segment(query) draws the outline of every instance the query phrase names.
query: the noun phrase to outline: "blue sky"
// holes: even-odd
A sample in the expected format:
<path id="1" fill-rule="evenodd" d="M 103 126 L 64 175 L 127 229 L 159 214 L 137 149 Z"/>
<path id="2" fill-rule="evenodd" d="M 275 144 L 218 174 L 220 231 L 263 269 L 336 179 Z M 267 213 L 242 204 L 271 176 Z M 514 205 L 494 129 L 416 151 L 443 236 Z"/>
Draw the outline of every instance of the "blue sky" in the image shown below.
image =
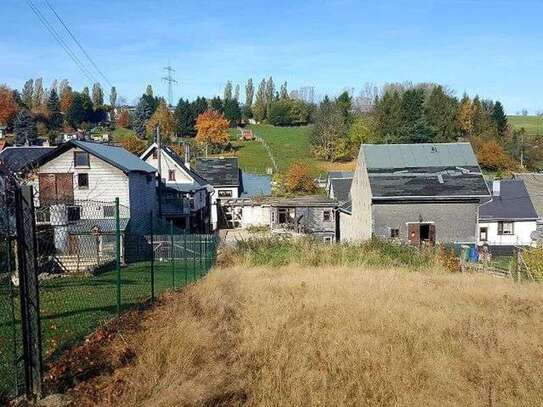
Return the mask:
<path id="1" fill-rule="evenodd" d="M 227 79 L 241 84 L 243 96 L 244 82 L 251 76 L 256 83 L 263 77 L 272 75 L 276 83 L 288 81 L 289 89 L 314 85 L 317 93 L 335 95 L 344 87 L 354 87 L 357 92 L 367 82 L 379 85 L 389 82 L 426 81 L 439 82 L 453 89 L 459 96 L 464 92 L 502 101 L 510 114 L 525 108 L 532 112 L 543 110 L 543 31 L 540 20 L 543 15 L 543 1 L 475 0 L 348 1 L 247 1 L 49 0 L 121 95 L 131 101 L 143 92 L 147 83 L 152 84 L 157 94 L 166 95 L 166 86 L 160 79 L 169 61 L 176 70 L 175 98 L 220 95 Z M 29 77 L 43 77 L 46 86 L 55 78 L 68 78 L 74 88 L 79 89 L 90 83 L 41 24 L 25 0 L 2 0 L 2 34 L 0 38 L 0 81 L 18 89 Z M 32 0 L 62 34 L 61 28 L 42 0 Z"/>

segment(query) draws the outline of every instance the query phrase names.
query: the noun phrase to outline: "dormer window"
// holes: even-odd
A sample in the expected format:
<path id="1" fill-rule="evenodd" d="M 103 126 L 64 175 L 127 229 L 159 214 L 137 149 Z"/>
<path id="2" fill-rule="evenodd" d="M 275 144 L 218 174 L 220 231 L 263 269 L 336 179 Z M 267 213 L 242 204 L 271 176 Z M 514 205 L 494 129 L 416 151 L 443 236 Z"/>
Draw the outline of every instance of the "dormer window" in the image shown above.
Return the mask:
<path id="1" fill-rule="evenodd" d="M 74 167 L 86 167 L 86 168 L 90 167 L 90 162 L 89 153 L 82 151 L 75 151 L 74 154 Z"/>
<path id="2" fill-rule="evenodd" d="M 169 170 L 168 173 L 168 181 L 174 181 L 176 180 L 175 175 L 175 170 Z"/>

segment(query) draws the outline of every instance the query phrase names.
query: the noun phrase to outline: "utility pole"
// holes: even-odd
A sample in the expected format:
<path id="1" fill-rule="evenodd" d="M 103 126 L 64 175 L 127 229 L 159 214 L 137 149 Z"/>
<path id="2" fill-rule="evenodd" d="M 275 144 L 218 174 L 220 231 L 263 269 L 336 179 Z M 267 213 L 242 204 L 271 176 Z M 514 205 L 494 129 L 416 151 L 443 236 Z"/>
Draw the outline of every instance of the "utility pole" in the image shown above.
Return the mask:
<path id="1" fill-rule="evenodd" d="M 161 154 L 161 145 L 160 130 L 158 125 L 156 128 L 156 139 L 157 149 L 158 171 L 158 202 L 159 216 L 163 215 L 162 214 L 162 204 L 161 200 L 162 196 L 162 187 Z"/>
<path id="2" fill-rule="evenodd" d="M 162 77 L 163 81 L 167 82 L 168 86 L 168 100 L 169 106 L 173 106 L 173 83 L 177 84 L 177 79 L 176 81 L 171 73 L 175 73 L 175 71 L 169 64 L 168 66 L 163 68 L 167 73 L 167 75 Z"/>

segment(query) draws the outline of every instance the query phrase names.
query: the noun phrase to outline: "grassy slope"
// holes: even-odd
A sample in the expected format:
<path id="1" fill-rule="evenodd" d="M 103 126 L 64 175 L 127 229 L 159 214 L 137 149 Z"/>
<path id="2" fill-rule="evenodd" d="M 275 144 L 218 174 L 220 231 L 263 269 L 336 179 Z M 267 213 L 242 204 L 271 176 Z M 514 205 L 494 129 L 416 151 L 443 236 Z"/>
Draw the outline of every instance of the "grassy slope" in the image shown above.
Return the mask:
<path id="1" fill-rule="evenodd" d="M 122 338 L 136 354 L 135 363 L 93 383 L 104 401 L 120 406 L 151 405 L 366 405 L 370 406 L 471 405 L 541 405 L 543 389 L 539 344 L 543 342 L 543 294 L 536 284 L 519 285 L 510 281 L 479 275 L 408 272 L 375 268 L 311 268 L 298 266 L 251 268 L 218 269 L 166 305 L 152 312 L 137 335 Z M 76 395 L 83 399 L 88 393 L 83 386 Z"/>
<path id="2" fill-rule="evenodd" d="M 112 135 L 113 141 L 117 142 L 124 138 L 125 137 L 131 135 L 135 135 L 135 131 L 130 129 L 121 128 L 117 128 L 113 131 Z"/>
<path id="3" fill-rule="evenodd" d="M 508 116 L 508 120 L 511 125 L 515 128 L 519 128 L 524 127 L 528 134 L 543 135 L 543 116 L 519 116 L 511 115 L 513 116 Z"/>

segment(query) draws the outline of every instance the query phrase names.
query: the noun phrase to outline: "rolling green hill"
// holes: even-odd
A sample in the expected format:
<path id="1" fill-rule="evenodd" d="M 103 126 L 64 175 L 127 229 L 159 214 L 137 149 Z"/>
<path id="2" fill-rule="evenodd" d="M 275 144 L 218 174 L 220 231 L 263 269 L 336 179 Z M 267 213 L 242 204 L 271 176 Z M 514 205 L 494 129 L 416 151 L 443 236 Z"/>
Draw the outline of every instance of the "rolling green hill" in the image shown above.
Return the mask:
<path id="1" fill-rule="evenodd" d="M 525 128 L 528 134 L 535 135 L 543 135 L 543 116 L 526 116 L 512 115 L 508 116 L 508 120 L 514 129 L 519 129 L 523 127 Z"/>

